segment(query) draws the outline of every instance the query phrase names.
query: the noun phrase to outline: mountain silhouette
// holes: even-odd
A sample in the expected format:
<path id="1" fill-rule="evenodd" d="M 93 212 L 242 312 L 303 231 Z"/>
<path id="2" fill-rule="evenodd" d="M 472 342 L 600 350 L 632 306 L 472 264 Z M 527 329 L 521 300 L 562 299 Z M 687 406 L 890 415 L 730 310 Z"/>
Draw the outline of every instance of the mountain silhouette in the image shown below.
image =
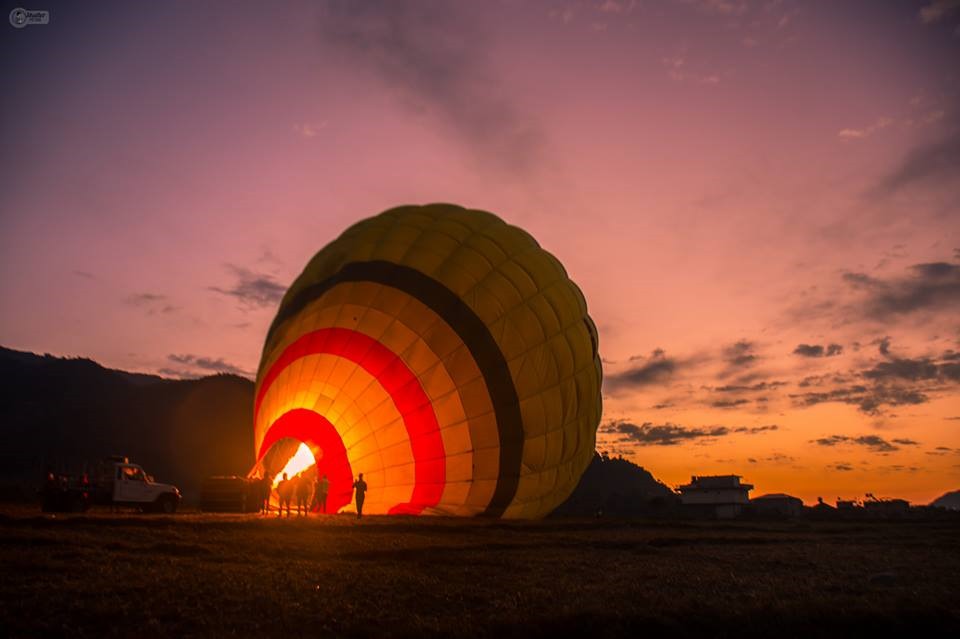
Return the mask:
<path id="1" fill-rule="evenodd" d="M 254 383 L 241 377 L 223 374 L 194 380 L 178 380 L 108 369 L 89 359 L 54 357 L 0 348 L 0 384 L 3 400 L 0 404 L 0 484 L 6 497 L 28 494 L 38 485 L 44 468 L 71 473 L 81 472 L 85 462 L 93 462 L 109 455 L 125 455 L 142 466 L 160 482 L 177 484 L 187 501 L 196 501 L 203 477 L 216 474 L 245 474 L 253 464 L 252 414 Z"/>
<path id="2" fill-rule="evenodd" d="M 577 487 L 568 499 L 553 512 L 553 516 L 592 516 L 599 514 L 618 517 L 652 515 L 669 511 L 677 505 L 678 499 L 671 489 L 657 480 L 645 469 L 621 457 L 612 458 L 605 454 L 596 453 Z"/>
<path id="3" fill-rule="evenodd" d="M 955 510 L 960 511 L 960 490 L 957 490 L 946 493 L 940 497 L 931 502 L 929 506 L 942 508 L 950 510 Z"/>

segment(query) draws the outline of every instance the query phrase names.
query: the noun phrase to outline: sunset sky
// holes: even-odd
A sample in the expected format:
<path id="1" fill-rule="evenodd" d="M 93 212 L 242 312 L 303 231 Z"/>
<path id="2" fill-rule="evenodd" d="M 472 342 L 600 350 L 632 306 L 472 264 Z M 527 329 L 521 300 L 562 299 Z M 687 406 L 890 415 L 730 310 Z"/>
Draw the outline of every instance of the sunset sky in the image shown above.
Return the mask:
<path id="1" fill-rule="evenodd" d="M 10 348 L 94 359 L 110 367 L 180 378 L 228 371 L 252 377 L 280 296 L 313 254 L 353 222 L 402 203 L 450 202 L 491 211 L 526 229 L 562 261 L 587 298 L 604 361 L 604 413 L 597 448 L 626 456 L 672 486 L 696 474 L 739 474 L 763 493 L 788 492 L 811 502 L 873 494 L 927 502 L 960 483 L 960 1 L 819 2 L 714 0 L 554 2 L 384 2 L 265 3 L 43 3 L 51 24 L 5 29 L 0 41 L 5 65 L 0 203 L 0 344 Z"/>

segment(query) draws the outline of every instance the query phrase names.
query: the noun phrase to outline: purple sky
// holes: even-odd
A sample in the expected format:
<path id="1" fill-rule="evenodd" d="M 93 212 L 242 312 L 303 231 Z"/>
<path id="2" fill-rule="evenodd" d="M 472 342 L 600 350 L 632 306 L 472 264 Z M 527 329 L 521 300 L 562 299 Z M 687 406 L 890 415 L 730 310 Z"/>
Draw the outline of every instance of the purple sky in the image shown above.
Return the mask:
<path id="1" fill-rule="evenodd" d="M 960 482 L 960 64 L 960 2 L 606 1 L 602 2 L 421 2 L 48 4 L 50 25 L 6 29 L 0 45 L 9 63 L 3 109 L 3 188 L 0 192 L 0 344 L 18 349 L 91 357 L 109 366 L 181 377 L 223 371 L 252 374 L 279 297 L 311 255 L 356 220 L 399 204 L 447 201 L 492 211 L 529 231 L 564 263 L 587 297 L 605 360 L 605 417 L 598 447 L 624 454 L 672 484 L 694 473 L 738 472 L 764 492 L 787 491 L 809 500 L 874 492 L 926 501 Z"/>

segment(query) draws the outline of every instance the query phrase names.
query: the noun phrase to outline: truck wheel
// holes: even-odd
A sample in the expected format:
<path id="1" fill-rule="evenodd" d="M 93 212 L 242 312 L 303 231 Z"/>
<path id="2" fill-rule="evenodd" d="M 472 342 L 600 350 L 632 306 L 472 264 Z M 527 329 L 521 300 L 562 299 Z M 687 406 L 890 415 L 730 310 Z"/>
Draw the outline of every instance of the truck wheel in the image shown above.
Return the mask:
<path id="1" fill-rule="evenodd" d="M 160 496 L 157 501 L 157 512 L 165 514 L 171 514 L 175 512 L 177 508 L 177 501 L 173 498 L 169 496 Z"/>

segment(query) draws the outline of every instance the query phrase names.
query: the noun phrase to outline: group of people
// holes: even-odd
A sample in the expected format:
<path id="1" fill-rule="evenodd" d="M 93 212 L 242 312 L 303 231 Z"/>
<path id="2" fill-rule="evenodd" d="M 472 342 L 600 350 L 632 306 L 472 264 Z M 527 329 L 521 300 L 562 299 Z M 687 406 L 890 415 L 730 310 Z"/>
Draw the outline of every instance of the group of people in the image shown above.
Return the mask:
<path id="1" fill-rule="evenodd" d="M 297 516 L 306 515 L 313 511 L 327 513 L 327 500 L 329 492 L 329 481 L 326 474 L 312 481 L 309 473 L 304 472 L 290 479 L 287 473 L 283 473 L 282 477 L 277 486 L 279 501 L 278 516 L 282 516 L 285 509 L 287 518 L 291 516 L 291 505 L 295 500 Z M 261 512 L 268 513 L 270 509 L 270 502 L 273 485 L 273 478 L 266 474 L 261 481 Z M 367 485 L 361 472 L 353 485 L 357 508 L 357 517 L 361 518 Z"/>

